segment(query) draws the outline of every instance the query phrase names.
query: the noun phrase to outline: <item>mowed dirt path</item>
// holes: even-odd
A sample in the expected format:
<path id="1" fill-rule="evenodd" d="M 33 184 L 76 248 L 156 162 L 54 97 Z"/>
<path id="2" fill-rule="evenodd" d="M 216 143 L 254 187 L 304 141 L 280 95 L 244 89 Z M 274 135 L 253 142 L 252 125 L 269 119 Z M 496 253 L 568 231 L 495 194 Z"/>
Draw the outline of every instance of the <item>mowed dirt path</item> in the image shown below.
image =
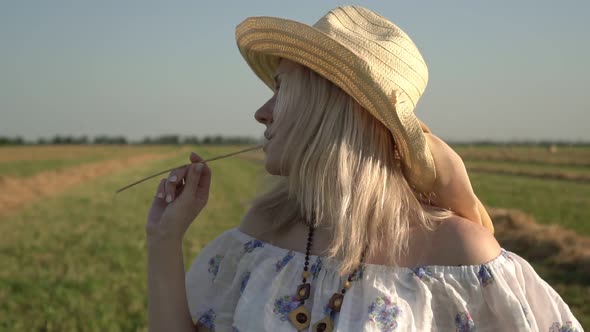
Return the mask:
<path id="1" fill-rule="evenodd" d="M 14 213 L 25 206 L 40 199 L 50 197 L 65 191 L 74 186 L 89 180 L 131 167 L 162 159 L 173 157 L 183 151 L 177 150 L 171 153 L 148 153 L 115 159 L 86 164 L 53 171 L 46 171 L 27 178 L 17 178 L 0 175 L 0 217 L 6 216 Z"/>

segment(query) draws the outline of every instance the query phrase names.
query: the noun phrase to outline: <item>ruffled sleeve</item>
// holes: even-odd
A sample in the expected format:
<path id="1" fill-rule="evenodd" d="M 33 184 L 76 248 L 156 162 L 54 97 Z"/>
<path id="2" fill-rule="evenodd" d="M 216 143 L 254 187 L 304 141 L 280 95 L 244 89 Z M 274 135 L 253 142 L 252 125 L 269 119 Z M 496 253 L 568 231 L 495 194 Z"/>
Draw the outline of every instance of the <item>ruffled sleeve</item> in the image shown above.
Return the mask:
<path id="1" fill-rule="evenodd" d="M 250 275 L 245 266 L 246 262 L 242 260 L 243 256 L 254 251 L 263 246 L 263 242 L 253 239 L 244 243 L 231 236 L 234 229 L 225 232 L 205 246 L 194 261 L 186 275 L 186 286 L 189 309 L 194 322 L 199 322 L 210 329 L 215 330 L 217 326 L 232 326 L 234 310 L 243 290 L 247 283 Z"/>
<path id="2" fill-rule="evenodd" d="M 521 308 L 510 308 L 516 312 L 517 317 L 519 312 L 527 323 L 526 331 L 572 332 L 584 330 L 576 319 L 568 306 L 554 289 L 538 275 L 531 265 L 523 258 L 512 252 L 503 251 L 503 255 L 508 262 L 490 271 L 496 275 L 491 277 L 497 285 L 494 294 L 487 296 L 490 308 L 497 313 L 506 312 L 509 303 L 515 303 L 511 299 L 517 300 Z M 481 280 L 485 280 L 484 276 L 479 275 Z M 503 316 L 498 315 L 498 320 Z"/>

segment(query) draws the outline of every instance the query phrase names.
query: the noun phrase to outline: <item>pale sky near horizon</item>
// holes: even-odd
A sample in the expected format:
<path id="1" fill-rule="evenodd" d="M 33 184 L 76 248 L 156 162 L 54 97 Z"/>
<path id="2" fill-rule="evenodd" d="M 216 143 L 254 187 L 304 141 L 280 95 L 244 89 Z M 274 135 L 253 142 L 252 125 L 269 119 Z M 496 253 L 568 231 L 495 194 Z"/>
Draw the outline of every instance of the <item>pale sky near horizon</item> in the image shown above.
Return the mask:
<path id="1" fill-rule="evenodd" d="M 186 136 L 227 135 L 260 137 L 265 128 L 254 120 L 253 112 L 272 95 L 246 65 L 235 46 L 234 27 L 248 16 L 278 16 L 312 24 L 332 8 L 352 2 L 307 0 L 295 1 L 83 1 L 24 1 L 0 1 L 0 136 L 21 136 L 28 140 L 59 135 L 122 135 L 134 140 L 166 134 Z M 452 141 L 487 140 L 551 140 L 590 141 L 590 103 L 587 90 L 590 85 L 590 1 L 470 1 L 359 1 L 352 3 L 371 9 L 393 21 L 407 33 L 419 48 L 429 67 L 429 82 L 415 112 L 437 135 Z"/>

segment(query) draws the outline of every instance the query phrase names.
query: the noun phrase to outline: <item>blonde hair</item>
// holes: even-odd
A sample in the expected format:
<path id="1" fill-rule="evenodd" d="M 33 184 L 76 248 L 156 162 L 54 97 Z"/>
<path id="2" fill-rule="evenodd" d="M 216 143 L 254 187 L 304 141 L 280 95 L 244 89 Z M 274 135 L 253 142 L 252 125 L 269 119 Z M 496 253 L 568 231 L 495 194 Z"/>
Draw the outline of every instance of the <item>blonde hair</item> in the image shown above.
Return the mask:
<path id="1" fill-rule="evenodd" d="M 349 273 L 357 267 L 363 249 L 367 246 L 367 256 L 379 255 L 384 258 L 388 265 L 396 265 L 402 255 L 407 252 L 411 223 L 431 230 L 435 221 L 447 218 L 453 213 L 426 204 L 418 193 L 413 190 L 403 175 L 400 162 L 395 151 L 395 142 L 389 130 L 340 88 L 304 66 L 298 65 L 294 70 L 283 75 L 274 110 L 272 130 L 284 132 L 287 136 L 280 164 L 282 175 L 275 185 L 254 200 L 252 208 L 273 217 L 268 232 L 285 230 L 293 223 L 303 219 L 315 227 L 329 227 L 334 237 L 328 249 L 329 256 L 342 258 L 339 272 L 343 275 Z"/>

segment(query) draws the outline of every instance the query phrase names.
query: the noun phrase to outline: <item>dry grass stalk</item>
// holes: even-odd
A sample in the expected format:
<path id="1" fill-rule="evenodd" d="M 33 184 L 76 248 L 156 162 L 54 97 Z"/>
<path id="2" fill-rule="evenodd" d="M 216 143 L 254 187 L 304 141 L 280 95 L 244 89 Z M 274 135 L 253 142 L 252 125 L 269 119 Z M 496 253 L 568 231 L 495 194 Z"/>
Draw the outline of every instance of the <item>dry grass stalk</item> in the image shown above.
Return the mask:
<path id="1" fill-rule="evenodd" d="M 512 209 L 487 208 L 495 226 L 495 236 L 504 248 L 523 256 L 528 260 L 545 264 L 570 271 L 577 274 L 590 283 L 590 238 L 582 236 L 571 230 L 565 229 L 558 225 L 542 225 L 537 223 L 534 218 L 518 210 Z"/>

